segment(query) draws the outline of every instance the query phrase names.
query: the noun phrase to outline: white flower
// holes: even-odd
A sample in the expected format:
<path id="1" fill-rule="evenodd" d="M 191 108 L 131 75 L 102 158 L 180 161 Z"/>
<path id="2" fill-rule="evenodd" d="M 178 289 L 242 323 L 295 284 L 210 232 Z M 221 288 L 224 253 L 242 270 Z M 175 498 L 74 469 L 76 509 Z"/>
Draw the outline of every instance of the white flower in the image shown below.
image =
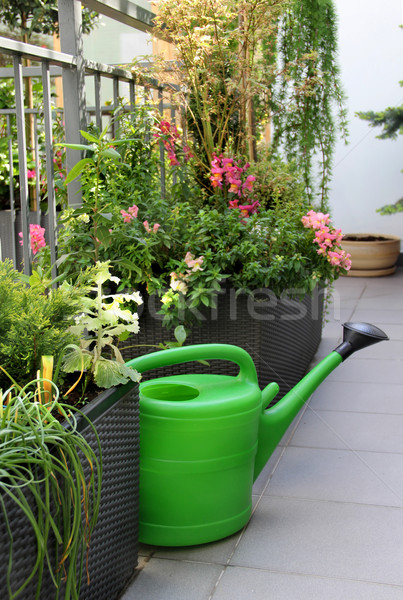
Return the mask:
<path id="1" fill-rule="evenodd" d="M 77 218 L 78 221 L 81 221 L 85 223 L 89 223 L 90 219 L 89 215 L 86 213 L 80 214 Z"/>

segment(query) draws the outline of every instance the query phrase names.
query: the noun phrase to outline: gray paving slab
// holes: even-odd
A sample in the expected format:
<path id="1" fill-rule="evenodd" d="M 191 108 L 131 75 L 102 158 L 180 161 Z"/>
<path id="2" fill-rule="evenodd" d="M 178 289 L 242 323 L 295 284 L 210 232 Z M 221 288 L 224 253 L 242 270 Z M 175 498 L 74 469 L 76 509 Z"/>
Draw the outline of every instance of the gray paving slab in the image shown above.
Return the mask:
<path id="1" fill-rule="evenodd" d="M 240 537 L 239 532 L 220 541 L 196 546 L 180 547 L 168 547 L 164 548 L 160 547 L 154 549 L 153 557 L 160 558 L 174 560 L 187 560 L 197 562 L 220 564 L 225 565 L 233 553 Z"/>
<path id="2" fill-rule="evenodd" d="M 396 508 L 338 502 L 328 502 L 264 496 L 231 560 L 230 565 L 275 571 L 345 579 L 403 586 L 403 546 L 401 534 L 403 526 L 403 510 Z"/>
<path id="3" fill-rule="evenodd" d="M 140 572 L 133 583 L 121 597 L 124 600 L 204 600 L 209 597 L 222 570 L 222 566 L 194 562 L 176 561 L 156 558 L 152 558 Z"/>
<path id="4" fill-rule="evenodd" d="M 351 356 L 351 360 L 360 360 L 368 358 L 387 360 L 398 360 L 402 361 L 402 367 L 403 365 L 403 340 L 396 340 L 390 339 L 363 349 Z M 385 332 L 390 338 L 394 327 L 390 325 L 383 328 Z"/>
<path id="5" fill-rule="evenodd" d="M 341 502 L 349 502 L 403 507 L 403 482 L 400 474 L 403 470 L 403 454 L 381 453 L 294 447 L 288 447 L 284 451 L 281 461 L 281 467 L 275 471 L 265 491 L 265 495 L 293 497 Z"/>
<path id="6" fill-rule="evenodd" d="M 376 325 L 381 326 L 382 324 L 386 326 L 388 324 L 403 324 L 403 310 L 379 308 L 378 310 L 373 309 L 365 309 L 358 306 L 354 311 L 351 317 L 352 320 L 367 322 L 372 322 Z"/>
<path id="7" fill-rule="evenodd" d="M 332 410 L 352 412 L 385 413 L 383 414 L 403 414 L 403 387 L 399 384 L 385 384 L 377 382 L 365 383 L 352 381 L 347 384 L 341 380 L 333 381 L 326 379 L 314 393 L 311 398 L 309 404 L 312 409 Z"/>
<path id="8" fill-rule="evenodd" d="M 398 453 L 403 453 L 403 415 L 398 415 L 329 411 L 321 411 L 308 408 L 302 418 L 290 441 L 290 446 L 296 446 L 318 448 L 343 449 L 349 450 Z"/>
<path id="9" fill-rule="evenodd" d="M 403 310 L 403 299 L 400 289 L 393 293 L 384 293 L 384 290 L 379 291 L 367 290 L 357 303 L 357 308 L 361 309 L 372 310 L 372 309 L 379 310 L 391 309 L 394 310 Z"/>
<path id="10" fill-rule="evenodd" d="M 339 366 L 328 376 L 327 381 L 357 382 L 370 383 L 398 384 L 403 385 L 403 374 L 402 361 L 397 359 L 389 360 L 382 358 L 382 345 L 378 344 L 380 358 L 376 359 L 347 360 Z M 385 340 L 384 344 L 388 344 Z"/>
<path id="11" fill-rule="evenodd" d="M 261 569 L 229 566 L 225 571 L 218 584 L 212 600 L 345 600 L 403 600 L 403 588 L 399 586 L 373 584 L 362 581 L 343 580 L 287 573 L 278 573 Z"/>

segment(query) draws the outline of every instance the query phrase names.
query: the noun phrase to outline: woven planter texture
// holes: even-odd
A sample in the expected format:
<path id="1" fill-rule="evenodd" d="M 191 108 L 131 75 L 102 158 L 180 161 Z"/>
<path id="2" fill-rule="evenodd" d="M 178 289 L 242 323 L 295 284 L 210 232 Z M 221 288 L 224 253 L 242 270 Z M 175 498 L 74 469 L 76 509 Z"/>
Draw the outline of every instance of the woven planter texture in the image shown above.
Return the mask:
<path id="1" fill-rule="evenodd" d="M 308 293 L 301 300 L 288 297 L 278 298 L 268 289 L 257 290 L 252 296 L 244 294 L 237 295 L 233 288 L 223 288 L 222 293 L 217 295 L 217 309 L 206 309 L 201 313 L 202 323 L 193 327 L 186 340 L 185 345 L 207 343 L 225 343 L 240 346 L 250 354 L 256 366 L 260 386 L 263 387 L 275 380 L 281 388 L 276 400 L 284 396 L 301 378 L 306 372 L 321 340 L 323 305 L 323 290 L 316 289 L 311 297 Z M 162 317 L 158 313 L 160 306 L 157 296 L 149 296 L 144 298 L 141 315 L 139 320 L 140 332 L 128 339 L 124 346 L 134 346 L 123 351 L 125 360 L 156 350 L 144 346 L 158 343 L 168 339 L 173 339 L 173 334 L 162 326 Z M 148 372 L 143 375 L 144 379 L 191 372 L 236 375 L 237 371 L 236 365 L 225 361 L 211 361 L 209 367 L 198 363 L 188 363 Z"/>
<path id="2" fill-rule="evenodd" d="M 103 470 L 101 500 L 98 522 L 92 535 L 89 556 L 90 585 L 88 585 L 84 566 L 80 600 L 113 600 L 117 598 L 133 575 L 137 563 L 138 551 L 139 429 L 138 385 L 129 384 L 124 387 L 106 391 L 86 406 L 84 411 L 95 425 L 100 439 L 103 456 Z M 13 569 L 11 577 L 12 590 L 15 591 L 30 572 L 35 561 L 36 547 L 30 524 L 16 505 L 6 498 L 6 503 L 13 539 Z M 6 573 L 9 549 L 4 515 L 0 511 L 0 582 L 1 598 L 5 600 L 8 596 L 6 590 Z M 41 600 L 54 600 L 56 596 L 56 589 L 46 568 L 40 595 Z M 35 577 L 19 596 L 17 600 L 34 600 L 36 587 Z M 82 432 L 93 448 L 97 448 L 95 437 L 91 428 L 87 425 Z M 64 599 L 64 592 L 62 588 L 59 598 Z"/>

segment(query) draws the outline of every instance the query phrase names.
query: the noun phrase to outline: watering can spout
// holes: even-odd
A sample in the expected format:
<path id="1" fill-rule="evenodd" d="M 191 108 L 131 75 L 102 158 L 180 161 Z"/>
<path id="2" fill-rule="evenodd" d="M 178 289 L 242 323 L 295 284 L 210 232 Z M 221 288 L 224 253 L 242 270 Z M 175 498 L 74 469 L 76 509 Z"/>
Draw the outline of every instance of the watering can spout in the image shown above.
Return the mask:
<path id="1" fill-rule="evenodd" d="M 389 339 L 387 335 L 379 328 L 369 323 L 354 323 L 348 322 L 343 325 L 343 342 L 334 350 L 341 355 L 343 360 L 350 356 L 354 352 L 374 344 L 380 341 Z"/>
<path id="2" fill-rule="evenodd" d="M 366 323 L 350 323 L 343 324 L 343 342 L 332 352 L 320 362 L 277 403 L 270 408 L 264 409 L 275 396 L 278 390 L 277 384 L 269 384 L 262 392 L 263 404 L 263 410 L 260 419 L 259 427 L 258 446 L 255 462 L 254 479 L 258 476 L 275 449 L 294 418 L 316 389 L 328 375 L 348 357 L 354 352 L 381 341 L 389 339 L 387 335 L 376 326 Z"/>

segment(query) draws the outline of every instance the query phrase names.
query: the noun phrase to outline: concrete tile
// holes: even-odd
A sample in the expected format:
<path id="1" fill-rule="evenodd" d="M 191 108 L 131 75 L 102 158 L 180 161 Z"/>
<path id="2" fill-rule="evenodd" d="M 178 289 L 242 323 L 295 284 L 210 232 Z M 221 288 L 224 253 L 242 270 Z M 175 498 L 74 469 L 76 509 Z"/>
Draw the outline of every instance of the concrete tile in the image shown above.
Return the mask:
<path id="1" fill-rule="evenodd" d="M 322 336 L 322 339 L 316 353 L 315 362 L 319 362 L 319 359 L 325 356 L 334 350 L 342 341 L 341 336 L 337 338 L 335 336 L 331 336 L 325 335 L 327 336 Z"/>
<path id="2" fill-rule="evenodd" d="M 274 473 L 265 491 L 266 495 L 294 497 L 341 502 L 349 502 L 403 507 L 403 481 L 400 475 L 403 471 L 403 454 L 378 453 L 370 452 L 362 453 L 343 450 L 335 450 L 294 447 L 289 447 L 284 450 L 279 467 Z"/>
<path id="3" fill-rule="evenodd" d="M 389 339 L 363 349 L 355 353 L 351 356 L 351 360 L 373 359 L 393 360 L 397 359 L 403 361 L 403 340 L 395 340 Z M 391 331 L 385 331 L 390 338 L 392 326 L 384 328 Z"/>
<path id="4" fill-rule="evenodd" d="M 255 495 L 261 495 L 270 480 L 275 469 L 278 463 L 279 458 L 284 450 L 283 446 L 278 446 L 274 451 L 272 455 L 259 475 L 255 481 L 253 485 L 252 493 Z"/>
<path id="5" fill-rule="evenodd" d="M 182 562 L 152 558 L 140 572 L 122 596 L 120 600 L 190 600 L 206 600 L 210 595 L 222 570 L 222 566 L 193 562 Z"/>
<path id="6" fill-rule="evenodd" d="M 403 300 L 401 290 L 398 290 L 392 293 L 384 293 L 384 290 L 375 291 L 373 290 L 366 290 L 361 298 L 357 301 L 357 309 L 376 310 L 383 310 L 387 309 L 398 310 L 403 310 Z"/>
<path id="7" fill-rule="evenodd" d="M 398 453 L 403 453 L 403 415 L 397 415 L 311 410 L 307 409 L 304 414 L 290 442 L 291 446 L 296 446 L 316 448 L 343 449 L 359 451 L 366 451 Z"/>
<path id="8" fill-rule="evenodd" d="M 312 396 L 309 403 L 310 408 L 315 409 L 374 413 L 395 414 L 403 414 L 403 387 L 399 384 L 391 384 L 356 382 L 350 382 L 347 384 L 343 381 L 330 381 L 327 378 L 319 387 Z"/>
<path id="9" fill-rule="evenodd" d="M 401 536 L 403 525 L 403 509 L 336 502 L 326 502 L 286 498 L 262 497 L 259 504 L 259 510 L 255 512 L 231 560 L 230 565 L 290 573 L 295 573 L 403 586 L 403 546 Z"/>
<path id="10" fill-rule="evenodd" d="M 403 384 L 403 375 L 402 360 L 387 360 L 382 358 L 382 345 L 378 343 L 379 353 L 379 358 L 375 359 L 347 360 L 339 366 L 327 377 L 327 381 L 359 382 L 368 383 L 401 384 Z M 388 343 L 384 341 L 384 346 Z"/>
<path id="11" fill-rule="evenodd" d="M 240 536 L 240 532 L 238 532 L 226 538 L 215 542 L 195 546 L 179 547 L 155 547 L 153 557 L 173 560 L 212 563 L 217 564 L 226 564 L 233 552 Z"/>
<path id="12" fill-rule="evenodd" d="M 347 580 L 343 580 L 294 574 L 289 572 L 285 573 L 278 573 L 259 569 L 239 567 L 227 567 L 211 600 L 325 600 L 402 600 L 403 591 L 401 586 L 383 585 Z"/>
<path id="13" fill-rule="evenodd" d="M 363 309 L 358 306 L 354 311 L 351 317 L 351 320 L 356 321 L 369 322 L 380 327 L 382 330 L 382 325 L 391 324 L 403 324 L 403 310 L 391 309 L 383 309 L 380 305 L 378 310 L 372 309 Z"/>

